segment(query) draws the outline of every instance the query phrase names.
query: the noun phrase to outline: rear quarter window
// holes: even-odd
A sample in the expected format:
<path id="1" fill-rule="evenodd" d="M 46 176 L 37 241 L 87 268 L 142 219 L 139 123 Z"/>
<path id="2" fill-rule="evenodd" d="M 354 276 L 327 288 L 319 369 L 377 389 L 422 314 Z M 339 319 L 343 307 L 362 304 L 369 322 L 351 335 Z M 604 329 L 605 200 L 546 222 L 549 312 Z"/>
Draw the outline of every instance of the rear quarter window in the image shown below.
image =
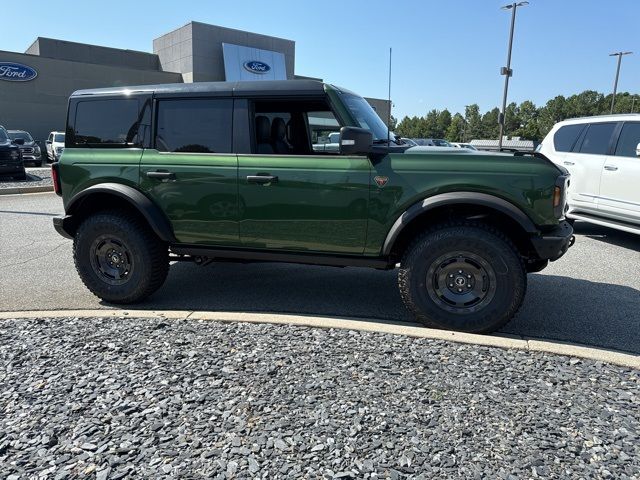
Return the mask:
<path id="1" fill-rule="evenodd" d="M 558 152 L 570 152 L 583 129 L 585 128 L 586 124 L 578 124 L 574 125 L 567 125 L 560 127 L 553 137 L 554 149 Z"/>
<path id="2" fill-rule="evenodd" d="M 80 147 L 84 146 L 97 147 L 138 146 L 139 99 L 101 99 L 99 100 L 81 100 L 76 105 L 72 145 Z"/>
<path id="3" fill-rule="evenodd" d="M 640 122 L 626 122 L 623 127 L 618 141 L 615 153 L 616 156 L 633 157 L 637 157 L 636 149 L 639 143 L 640 145 Z"/>

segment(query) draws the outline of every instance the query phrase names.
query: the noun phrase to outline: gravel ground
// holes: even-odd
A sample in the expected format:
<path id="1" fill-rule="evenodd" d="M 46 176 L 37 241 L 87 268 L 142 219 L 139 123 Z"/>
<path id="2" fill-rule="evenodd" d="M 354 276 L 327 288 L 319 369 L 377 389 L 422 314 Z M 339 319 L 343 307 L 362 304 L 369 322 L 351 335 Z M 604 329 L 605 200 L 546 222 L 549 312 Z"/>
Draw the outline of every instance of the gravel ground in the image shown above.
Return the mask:
<path id="1" fill-rule="evenodd" d="M 52 185 L 51 174 L 51 167 L 46 168 L 27 168 L 27 180 L 18 181 L 10 177 L 0 177 L 0 189 L 4 189 L 20 187 L 47 186 Z"/>
<path id="2" fill-rule="evenodd" d="M 640 372 L 606 364 L 557 356 L 371 333 L 283 326 L 121 317 L 117 319 L 49 319 L 0 321 L 0 478 L 12 478 L 216 478 L 640 478 Z"/>

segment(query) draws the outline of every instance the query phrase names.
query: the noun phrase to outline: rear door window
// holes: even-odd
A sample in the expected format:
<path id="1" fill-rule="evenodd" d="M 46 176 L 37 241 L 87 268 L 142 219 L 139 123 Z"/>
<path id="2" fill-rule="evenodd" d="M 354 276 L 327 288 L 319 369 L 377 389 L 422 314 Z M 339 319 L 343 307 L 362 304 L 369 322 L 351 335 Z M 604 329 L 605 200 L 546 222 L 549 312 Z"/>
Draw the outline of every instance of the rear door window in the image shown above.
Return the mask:
<path id="1" fill-rule="evenodd" d="M 157 150 L 163 152 L 204 153 L 232 153 L 232 115 L 233 99 L 164 99 L 158 101 L 157 116 L 157 123 L 155 143 Z"/>
<path id="2" fill-rule="evenodd" d="M 138 99 L 101 99 L 95 100 L 78 101 L 76 109 L 74 139 L 73 143 L 77 146 L 103 147 L 126 146 L 138 146 L 138 136 L 139 106 Z"/>
<path id="3" fill-rule="evenodd" d="M 631 157 L 637 157 L 636 149 L 640 141 L 640 122 L 626 122 L 623 127 L 617 143 L 615 154 L 616 156 Z"/>
<path id="4" fill-rule="evenodd" d="M 614 122 L 610 123 L 598 123 L 590 124 L 582 142 L 579 152 L 588 154 L 605 155 L 609 152 L 611 138 L 617 124 Z"/>

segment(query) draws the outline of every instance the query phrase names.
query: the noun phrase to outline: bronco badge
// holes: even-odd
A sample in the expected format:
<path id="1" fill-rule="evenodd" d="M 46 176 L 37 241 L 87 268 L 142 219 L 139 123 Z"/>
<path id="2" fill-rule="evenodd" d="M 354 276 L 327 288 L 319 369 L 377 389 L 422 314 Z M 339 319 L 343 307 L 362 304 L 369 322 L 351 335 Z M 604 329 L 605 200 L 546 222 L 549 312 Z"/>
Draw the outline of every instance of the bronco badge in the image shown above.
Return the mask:
<path id="1" fill-rule="evenodd" d="M 375 183 L 381 188 L 385 186 L 386 185 L 388 181 L 388 177 L 386 176 L 375 176 L 374 179 Z"/>

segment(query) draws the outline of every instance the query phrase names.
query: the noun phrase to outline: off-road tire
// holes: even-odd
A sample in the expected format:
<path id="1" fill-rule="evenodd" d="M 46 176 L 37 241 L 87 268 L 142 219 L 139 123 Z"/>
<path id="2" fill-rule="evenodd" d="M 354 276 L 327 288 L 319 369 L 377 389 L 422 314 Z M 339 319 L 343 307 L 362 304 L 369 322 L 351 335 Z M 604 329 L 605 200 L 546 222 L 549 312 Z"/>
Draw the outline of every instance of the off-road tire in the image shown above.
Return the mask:
<path id="1" fill-rule="evenodd" d="M 110 303 L 127 304 L 138 302 L 149 296 L 162 286 L 169 270 L 168 247 L 151 230 L 146 223 L 135 215 L 125 212 L 108 210 L 99 212 L 89 216 L 81 223 L 74 238 L 73 251 L 76 269 L 85 286 L 96 296 Z M 103 251 L 110 245 L 121 246 L 120 257 L 124 256 L 126 262 L 130 262 L 129 273 L 122 274 L 123 278 L 115 279 L 107 276 L 101 267 L 112 268 L 104 263 L 112 257 L 98 253 Z"/>
<path id="2" fill-rule="evenodd" d="M 524 264 L 515 246 L 503 233 L 483 224 L 471 222 L 441 225 L 417 237 L 404 254 L 398 276 L 400 294 L 406 306 L 416 317 L 418 321 L 430 327 L 474 333 L 488 333 L 498 330 L 511 320 L 519 308 L 525 295 L 527 282 Z M 467 273 L 471 274 L 474 280 L 467 280 L 474 288 L 459 294 L 459 300 L 455 300 L 459 285 L 463 289 L 469 286 L 453 283 L 468 277 Z M 456 304 L 450 303 L 453 297 L 455 302 L 476 294 L 481 299 L 474 305 Z M 441 280 L 443 276 L 447 279 L 444 286 Z M 457 274 L 461 270 L 466 270 L 465 274 Z M 464 265 L 458 271 L 456 265 Z M 453 276 L 449 284 L 449 275 Z"/>

